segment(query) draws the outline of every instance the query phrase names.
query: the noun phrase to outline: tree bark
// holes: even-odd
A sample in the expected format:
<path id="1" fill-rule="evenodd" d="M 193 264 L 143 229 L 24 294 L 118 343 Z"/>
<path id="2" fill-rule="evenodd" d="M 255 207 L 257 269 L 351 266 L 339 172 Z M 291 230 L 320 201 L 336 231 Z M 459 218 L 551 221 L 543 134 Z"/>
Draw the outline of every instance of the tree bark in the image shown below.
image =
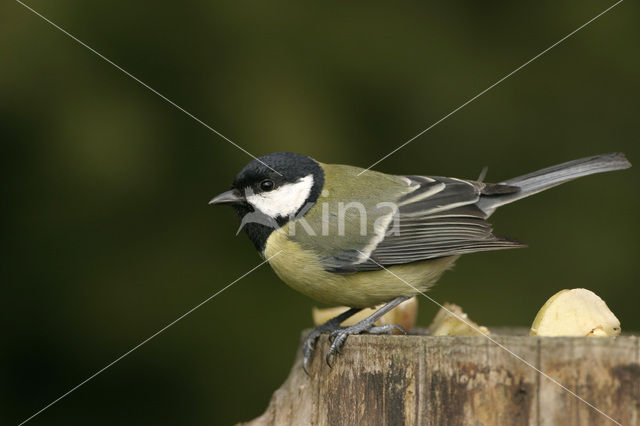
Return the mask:
<path id="1" fill-rule="evenodd" d="M 413 424 L 424 425 L 560 425 L 614 424 L 640 425 L 640 337 L 627 335 L 610 338 L 533 337 L 507 334 L 490 336 L 504 348 L 482 336 L 436 337 L 423 335 L 393 336 L 358 335 L 349 337 L 341 355 L 336 358 L 333 367 L 329 368 L 324 360 L 328 346 L 327 336 L 323 335 L 318 342 L 309 377 L 302 370 L 300 350 L 286 382 L 274 393 L 266 412 L 246 425 L 280 425 L 288 424 L 341 425 Z M 536 370 L 550 376 L 557 384 Z"/>

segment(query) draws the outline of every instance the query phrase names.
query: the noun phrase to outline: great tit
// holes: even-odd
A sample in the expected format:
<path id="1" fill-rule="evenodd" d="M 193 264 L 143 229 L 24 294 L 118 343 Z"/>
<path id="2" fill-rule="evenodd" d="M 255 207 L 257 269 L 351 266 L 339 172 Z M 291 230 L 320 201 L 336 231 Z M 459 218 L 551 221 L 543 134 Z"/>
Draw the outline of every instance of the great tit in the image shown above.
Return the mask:
<path id="1" fill-rule="evenodd" d="M 568 162 L 494 184 L 478 181 L 434 176 L 392 175 L 347 165 L 325 164 L 304 155 L 286 152 L 277 152 L 257 158 L 245 166 L 233 181 L 232 189 L 213 198 L 209 204 L 231 204 L 242 220 L 241 227 L 278 276 L 291 287 L 316 300 L 328 304 L 350 306 L 349 310 L 312 331 L 303 343 L 304 367 L 306 371 L 317 339 L 322 332 L 329 332 L 331 343 L 326 359 L 328 364 L 350 335 L 361 333 L 389 333 L 397 326 L 374 326 L 377 319 L 405 300 L 430 288 L 461 254 L 480 251 L 524 247 L 522 242 L 494 235 L 486 219 L 499 207 L 576 178 L 596 173 L 628 168 L 630 164 L 622 153 L 605 154 Z M 377 305 L 387 303 L 368 318 L 351 327 L 340 327 L 342 322 L 363 308 Z"/>

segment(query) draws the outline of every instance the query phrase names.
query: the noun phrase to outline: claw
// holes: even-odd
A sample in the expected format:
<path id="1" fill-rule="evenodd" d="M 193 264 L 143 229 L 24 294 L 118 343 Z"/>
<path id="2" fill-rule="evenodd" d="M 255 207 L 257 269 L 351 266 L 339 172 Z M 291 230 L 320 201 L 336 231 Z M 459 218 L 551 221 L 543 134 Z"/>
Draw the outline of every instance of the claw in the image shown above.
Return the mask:
<path id="1" fill-rule="evenodd" d="M 328 350 L 326 355 L 325 360 L 328 366 L 332 367 L 333 362 L 331 361 L 336 359 L 337 354 L 341 354 L 340 349 L 344 343 L 346 339 L 346 334 L 337 333 L 335 337 L 333 342 L 330 346 Z"/>
<path id="2" fill-rule="evenodd" d="M 311 331 L 305 340 L 302 346 L 303 358 L 303 368 L 307 375 L 310 375 L 309 370 L 310 362 L 315 349 L 316 342 L 322 332 L 318 329 Z"/>
<path id="3" fill-rule="evenodd" d="M 328 353 L 327 354 L 325 358 L 325 361 L 329 368 L 332 368 L 332 364 L 331 360 L 332 354 Z"/>
<path id="4" fill-rule="evenodd" d="M 356 333 L 352 333 L 349 331 L 353 327 L 346 327 L 340 329 L 333 332 L 332 335 L 334 339 L 329 348 L 326 359 L 327 364 L 331 366 L 331 358 L 335 358 L 338 354 L 342 354 L 341 350 L 349 334 L 358 334 Z"/>

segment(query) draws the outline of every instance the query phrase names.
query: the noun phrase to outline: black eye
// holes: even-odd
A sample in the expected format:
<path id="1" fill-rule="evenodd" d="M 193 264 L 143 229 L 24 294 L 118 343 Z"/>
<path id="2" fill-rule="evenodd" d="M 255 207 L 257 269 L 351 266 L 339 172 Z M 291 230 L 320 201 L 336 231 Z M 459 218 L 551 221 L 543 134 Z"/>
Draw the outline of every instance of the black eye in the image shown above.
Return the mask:
<path id="1" fill-rule="evenodd" d="M 260 189 L 264 191 L 271 191 L 274 187 L 275 186 L 273 181 L 271 180 L 265 180 L 261 182 L 260 183 Z"/>

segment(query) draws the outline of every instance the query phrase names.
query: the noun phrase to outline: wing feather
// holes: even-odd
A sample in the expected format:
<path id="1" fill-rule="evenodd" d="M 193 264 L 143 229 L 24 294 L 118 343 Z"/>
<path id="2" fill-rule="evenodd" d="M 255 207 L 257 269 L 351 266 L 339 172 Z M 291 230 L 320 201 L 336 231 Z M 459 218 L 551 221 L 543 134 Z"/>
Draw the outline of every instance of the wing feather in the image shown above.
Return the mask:
<path id="1" fill-rule="evenodd" d="M 416 189 L 397 200 L 398 209 L 395 220 L 390 221 L 384 237 L 366 253 L 355 250 L 347 250 L 325 262 L 328 270 L 339 273 L 348 273 L 380 269 L 380 265 L 389 266 L 479 251 L 521 247 L 523 243 L 493 235 L 491 226 L 486 220 L 486 213 L 476 205 L 482 195 L 489 195 L 515 192 L 519 189 L 513 186 L 498 184 L 489 184 L 452 178 L 416 176 L 405 176 Z"/>

